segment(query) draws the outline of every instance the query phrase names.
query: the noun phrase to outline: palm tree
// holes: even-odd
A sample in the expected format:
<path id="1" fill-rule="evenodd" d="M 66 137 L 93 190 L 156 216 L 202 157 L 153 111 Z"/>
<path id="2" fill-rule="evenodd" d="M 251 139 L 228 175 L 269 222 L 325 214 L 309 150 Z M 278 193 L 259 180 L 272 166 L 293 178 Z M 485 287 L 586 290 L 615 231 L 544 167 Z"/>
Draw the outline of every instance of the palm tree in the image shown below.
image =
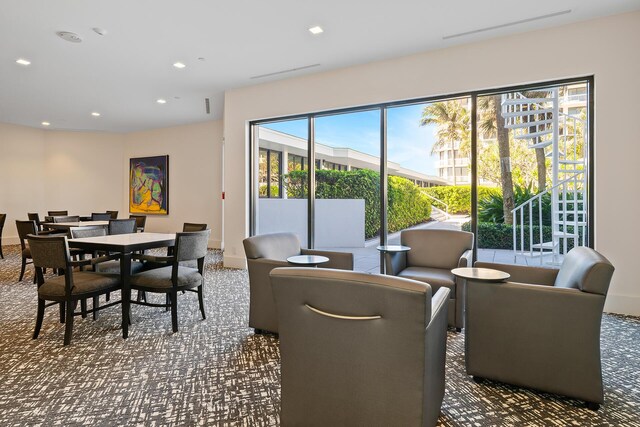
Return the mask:
<path id="1" fill-rule="evenodd" d="M 509 131 L 505 126 L 504 120 L 501 116 L 501 95 L 494 95 L 492 96 L 485 96 L 478 99 L 480 113 L 479 122 L 479 128 L 487 136 L 495 136 L 497 140 L 500 160 L 500 168 L 501 184 L 503 199 L 504 224 L 512 225 L 512 211 L 515 206 L 514 201 L 513 181 L 511 167 Z"/>
<path id="2" fill-rule="evenodd" d="M 426 106 L 425 105 L 420 122 L 420 126 L 425 126 L 431 124 L 436 124 L 436 142 L 432 148 L 432 154 L 445 147 L 450 147 L 453 158 L 453 185 L 457 184 L 455 169 L 456 165 L 456 154 L 455 143 L 459 143 L 458 152 L 468 155 L 470 144 L 470 127 L 469 112 L 465 105 L 466 99 L 437 102 Z"/>

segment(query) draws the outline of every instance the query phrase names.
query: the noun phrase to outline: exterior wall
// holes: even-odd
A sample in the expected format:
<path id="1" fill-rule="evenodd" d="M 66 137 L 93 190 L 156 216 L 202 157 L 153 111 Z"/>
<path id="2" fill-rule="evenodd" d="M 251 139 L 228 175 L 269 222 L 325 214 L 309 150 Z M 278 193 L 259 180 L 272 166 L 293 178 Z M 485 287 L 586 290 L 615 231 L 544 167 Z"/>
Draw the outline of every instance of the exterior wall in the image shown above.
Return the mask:
<path id="1" fill-rule="evenodd" d="M 122 211 L 128 215 L 129 158 L 169 154 L 169 215 L 148 215 L 145 230 L 155 232 L 172 232 L 181 231 L 184 222 L 207 223 L 212 230 L 210 246 L 220 248 L 222 239 L 222 202 L 221 198 L 222 188 L 222 120 L 131 133 L 124 136 L 124 150 L 121 162 L 123 166 L 121 186 L 119 192 L 122 196 L 120 202 Z"/>
<path id="2" fill-rule="evenodd" d="M 629 187 L 619 184 L 638 181 L 633 176 L 640 153 L 640 121 L 635 119 L 636 101 L 640 93 L 640 51 L 635 47 L 640 37 L 640 12 L 633 12 L 544 30 L 505 37 L 379 62 L 232 90 L 226 93 L 224 126 L 226 149 L 224 173 L 227 193 L 225 207 L 225 266 L 242 267 L 246 264 L 241 242 L 249 232 L 248 159 L 248 121 L 253 120 L 383 102 L 559 79 L 578 76 L 595 75 L 595 246 L 617 266 L 607 301 L 606 310 L 640 315 L 640 284 L 634 266 L 640 234 L 632 219 L 634 213 L 640 211 L 640 198 L 629 196 Z M 540 53 L 540 63 L 535 67 L 514 65 L 514 61 L 526 51 Z M 572 55 L 568 60 L 564 41 L 571 41 Z M 621 217 L 629 217 L 629 222 L 621 221 Z"/>

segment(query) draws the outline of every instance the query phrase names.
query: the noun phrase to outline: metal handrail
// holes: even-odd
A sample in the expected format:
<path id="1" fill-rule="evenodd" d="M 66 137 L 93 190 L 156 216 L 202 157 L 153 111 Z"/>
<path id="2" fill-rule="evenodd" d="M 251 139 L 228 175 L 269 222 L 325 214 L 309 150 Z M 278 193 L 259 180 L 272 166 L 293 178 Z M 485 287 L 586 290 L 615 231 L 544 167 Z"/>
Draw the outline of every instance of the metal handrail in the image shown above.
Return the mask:
<path id="1" fill-rule="evenodd" d="M 583 170 L 576 172 L 570 177 L 563 180 L 559 182 L 555 185 L 546 189 L 542 192 L 538 194 L 512 209 L 512 213 L 533 201 L 534 200 L 543 196 L 543 195 L 548 193 L 554 189 L 570 181 L 575 179 L 577 175 L 583 174 L 586 171 Z"/>
<path id="2" fill-rule="evenodd" d="M 449 209 L 449 205 L 443 201 L 425 192 L 422 193 L 434 201 L 435 201 L 444 205 L 445 209 L 445 215 L 448 220 L 450 218 Z"/>

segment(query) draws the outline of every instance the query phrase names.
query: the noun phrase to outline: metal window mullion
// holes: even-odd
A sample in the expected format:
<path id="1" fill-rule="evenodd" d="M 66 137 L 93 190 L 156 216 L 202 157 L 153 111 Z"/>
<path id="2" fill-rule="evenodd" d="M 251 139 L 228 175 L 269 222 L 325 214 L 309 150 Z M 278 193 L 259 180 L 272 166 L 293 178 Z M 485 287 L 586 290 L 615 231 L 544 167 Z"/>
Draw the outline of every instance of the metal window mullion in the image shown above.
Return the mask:
<path id="1" fill-rule="evenodd" d="M 381 106 L 380 111 L 380 202 L 380 245 L 387 245 L 387 235 L 388 231 L 387 216 L 388 189 L 387 184 L 387 177 L 388 173 L 387 160 L 387 108 Z M 385 261 L 385 255 L 382 251 L 380 254 L 380 273 L 383 274 L 385 273 L 384 265 Z"/>
<path id="2" fill-rule="evenodd" d="M 308 156 L 309 160 L 308 177 L 308 220 L 307 224 L 308 228 L 308 249 L 314 249 L 314 239 L 315 223 L 314 219 L 315 211 L 315 170 L 316 166 L 315 157 L 315 116 L 311 115 L 308 119 Z"/>
<path id="3" fill-rule="evenodd" d="M 267 198 L 271 198 L 271 150 L 267 149 L 266 152 L 267 155 L 266 158 L 267 182 Z"/>
<path id="4" fill-rule="evenodd" d="M 471 206 L 471 231 L 474 235 L 475 243 L 473 247 L 473 260 L 477 260 L 477 253 L 479 241 L 477 228 L 478 226 L 478 209 L 477 205 L 478 201 L 477 192 L 477 159 L 478 155 L 477 150 L 477 95 L 472 93 L 471 98 Z"/>

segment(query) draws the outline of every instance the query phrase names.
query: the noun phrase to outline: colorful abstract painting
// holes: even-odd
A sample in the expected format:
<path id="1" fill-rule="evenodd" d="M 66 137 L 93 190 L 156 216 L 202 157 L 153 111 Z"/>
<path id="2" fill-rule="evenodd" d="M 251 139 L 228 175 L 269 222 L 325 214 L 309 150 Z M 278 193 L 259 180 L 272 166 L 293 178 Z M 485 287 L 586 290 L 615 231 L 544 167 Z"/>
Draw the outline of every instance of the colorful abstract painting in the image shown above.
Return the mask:
<path id="1" fill-rule="evenodd" d="M 168 169 L 169 155 L 148 157 L 130 159 L 129 202 L 129 213 L 156 214 L 167 215 L 169 212 L 169 203 L 168 196 L 169 192 Z"/>

